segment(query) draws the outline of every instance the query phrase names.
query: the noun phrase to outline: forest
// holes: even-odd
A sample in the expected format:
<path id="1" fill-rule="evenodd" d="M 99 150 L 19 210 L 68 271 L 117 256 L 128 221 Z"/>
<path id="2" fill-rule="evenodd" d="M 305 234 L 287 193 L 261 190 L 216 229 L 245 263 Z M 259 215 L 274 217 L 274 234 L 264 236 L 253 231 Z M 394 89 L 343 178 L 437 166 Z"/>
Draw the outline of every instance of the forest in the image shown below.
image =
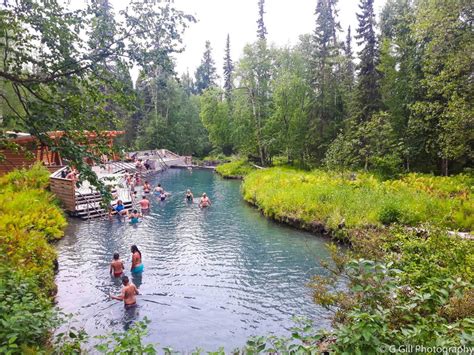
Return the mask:
<path id="1" fill-rule="evenodd" d="M 473 171 L 474 113 L 473 0 L 387 0 L 377 16 L 373 0 L 358 0 L 357 27 L 341 28 L 338 12 L 344 1 L 314 0 L 314 30 L 300 35 L 294 45 L 278 46 L 270 41 L 265 22 L 265 0 L 255 0 L 255 40 L 242 48 L 239 58 L 231 57 L 233 34 L 226 34 L 225 53 L 214 53 L 212 43 L 204 37 L 202 58 L 195 72 L 177 73 L 177 58 L 186 48 L 182 34 L 191 30 L 198 19 L 177 7 L 173 0 L 132 1 L 118 12 L 108 0 L 77 2 L 57 0 L 3 0 L 0 5 L 0 164 L 5 158 L 2 151 L 22 149 L 11 142 L 12 131 L 30 133 L 80 171 L 80 181 L 89 180 L 109 203 L 111 195 L 89 165 L 112 150 L 100 133 L 105 130 L 123 130 L 118 152 L 164 148 L 199 160 L 230 161 L 215 168 L 223 177 L 246 178 L 236 189 L 242 198 L 226 207 L 230 215 L 244 200 L 269 218 L 327 238 L 329 258 L 318 260 L 325 274 L 314 275 L 308 284 L 313 302 L 332 315 L 329 329 L 308 320 L 292 328 L 289 337 L 266 335 L 252 337 L 233 353 L 350 353 L 365 354 L 407 352 L 407 344 L 433 346 L 427 353 L 472 352 L 474 319 Z M 53 194 L 47 191 L 51 173 L 40 164 L 11 172 L 0 179 L 0 353 L 80 354 L 90 351 L 107 354 L 158 353 L 153 344 L 145 344 L 148 321 L 146 317 L 124 332 L 90 338 L 82 328 L 53 333 L 67 321 L 51 301 L 56 293 L 57 241 L 65 236 L 66 218 Z M 204 220 L 202 209 L 187 205 L 196 217 L 189 224 Z M 89 132 L 97 133 L 94 149 L 84 148 Z M 225 199 L 221 192 L 208 190 L 214 202 Z M 278 293 L 278 287 L 287 288 L 287 274 L 283 274 L 282 283 L 268 294 Z M 182 171 L 190 179 L 200 175 L 190 167 Z M 242 238 L 257 234 L 252 227 L 241 233 Z M 213 205 L 207 216 L 224 213 Z M 223 68 L 216 67 L 216 55 L 223 57 Z M 49 131 L 65 132 L 53 141 Z M 152 233 L 171 233 L 160 225 Z M 163 211 L 145 217 L 153 222 Z M 206 248 L 212 249 L 208 233 L 206 229 Z M 167 354 L 177 353 L 172 348 L 161 348 Z M 159 316 L 153 324 L 167 323 Z M 172 196 L 182 201 L 181 190 Z M 211 354 L 226 354 L 224 347 Z M 256 257 L 270 254 L 264 248 Z M 223 179 L 206 171 L 211 179 Z M 112 230 L 109 219 L 102 223 Z M 131 74 L 139 71 L 136 82 Z M 192 354 L 204 352 L 199 347 Z"/>
<path id="2" fill-rule="evenodd" d="M 367 169 L 387 176 L 410 171 L 431 172 L 442 175 L 464 171 L 472 166 L 473 126 L 473 8 L 469 0 L 387 0 L 378 19 L 375 14 L 372 0 L 361 0 L 357 14 L 358 28 L 341 29 L 338 18 L 338 0 L 315 0 L 314 32 L 300 35 L 296 46 L 278 47 L 267 40 L 264 0 L 259 0 L 255 42 L 246 45 L 240 58 L 230 58 L 231 38 L 228 34 L 223 68 L 216 68 L 211 43 L 206 40 L 201 62 L 194 74 L 176 72 L 175 56 L 183 50 L 182 33 L 196 21 L 194 17 L 176 9 L 172 2 L 153 1 L 146 5 L 135 3 L 117 15 L 108 0 L 89 2 L 87 8 L 70 12 L 57 2 L 6 2 L 1 13 L 0 66 L 2 126 L 6 129 L 27 131 L 39 136 L 49 130 L 76 130 L 125 129 L 126 134 L 123 144 L 126 149 L 168 148 L 179 153 L 198 157 L 236 154 L 264 166 L 272 165 L 276 158 L 306 168 L 323 166 L 332 169 Z M 71 149 L 79 138 L 71 134 L 56 148 L 74 162 L 88 153 Z M 134 84 L 129 73 L 132 67 L 139 67 L 138 79 Z M 35 30 L 25 32 L 24 26 Z M 220 76 L 224 87 L 218 86 Z"/>

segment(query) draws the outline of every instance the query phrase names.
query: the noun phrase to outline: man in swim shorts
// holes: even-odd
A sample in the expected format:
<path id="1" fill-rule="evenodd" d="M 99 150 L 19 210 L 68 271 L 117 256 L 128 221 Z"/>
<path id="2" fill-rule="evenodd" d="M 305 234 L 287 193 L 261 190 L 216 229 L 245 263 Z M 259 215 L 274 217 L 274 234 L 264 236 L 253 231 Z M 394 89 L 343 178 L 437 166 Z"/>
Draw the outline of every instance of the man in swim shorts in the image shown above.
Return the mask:
<path id="1" fill-rule="evenodd" d="M 143 196 L 141 200 L 140 199 L 139 204 L 140 206 L 142 211 L 147 210 L 149 210 L 150 206 L 150 202 L 147 198 L 146 196 Z"/>
<path id="2" fill-rule="evenodd" d="M 208 198 L 206 193 L 203 193 L 200 201 L 199 206 L 200 207 L 202 208 L 211 206 L 211 202 L 209 198 Z"/>
<path id="3" fill-rule="evenodd" d="M 116 296 L 110 295 L 111 298 L 117 300 L 123 301 L 124 303 L 125 308 L 127 308 L 132 307 L 136 305 L 136 295 L 140 295 L 137 288 L 134 284 L 130 282 L 128 277 L 123 275 L 122 280 L 123 287 L 120 295 Z"/>
<path id="4" fill-rule="evenodd" d="M 113 274 L 114 277 L 118 277 L 122 276 L 125 268 L 124 269 L 124 264 L 122 260 L 120 260 L 119 255 L 118 253 L 114 253 L 112 263 L 111 261 L 110 268 L 110 272 L 111 276 Z"/>

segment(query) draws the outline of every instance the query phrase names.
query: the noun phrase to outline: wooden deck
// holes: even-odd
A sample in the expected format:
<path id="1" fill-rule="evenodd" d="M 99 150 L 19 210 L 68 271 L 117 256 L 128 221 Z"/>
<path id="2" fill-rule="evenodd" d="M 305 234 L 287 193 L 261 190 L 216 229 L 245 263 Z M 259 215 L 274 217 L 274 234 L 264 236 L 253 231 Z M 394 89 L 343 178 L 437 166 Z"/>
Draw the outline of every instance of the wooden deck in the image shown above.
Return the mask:
<path id="1" fill-rule="evenodd" d="M 172 152 L 164 150 L 144 151 L 131 153 L 138 159 L 142 159 L 143 162 L 148 161 L 151 169 L 137 169 L 135 163 L 122 161 L 110 162 L 101 166 L 94 166 L 92 169 L 104 184 L 111 187 L 112 196 L 116 197 L 112 200 L 111 205 L 115 206 L 118 200 L 121 200 L 127 210 L 136 207 L 137 201 L 133 201 L 133 195 L 126 183 L 125 174 L 128 173 L 133 174 L 138 173 L 143 181 L 152 175 L 160 172 L 172 165 L 182 167 L 190 166 L 191 162 L 190 157 L 182 157 Z M 51 190 L 61 202 L 65 210 L 72 215 L 85 219 L 103 217 L 108 214 L 108 208 L 103 205 L 103 200 L 101 195 L 94 186 L 87 181 L 83 182 L 77 187 L 72 180 L 61 177 L 61 172 L 68 167 L 63 167 L 50 175 L 50 186 Z M 140 192 L 141 187 L 135 188 Z"/>

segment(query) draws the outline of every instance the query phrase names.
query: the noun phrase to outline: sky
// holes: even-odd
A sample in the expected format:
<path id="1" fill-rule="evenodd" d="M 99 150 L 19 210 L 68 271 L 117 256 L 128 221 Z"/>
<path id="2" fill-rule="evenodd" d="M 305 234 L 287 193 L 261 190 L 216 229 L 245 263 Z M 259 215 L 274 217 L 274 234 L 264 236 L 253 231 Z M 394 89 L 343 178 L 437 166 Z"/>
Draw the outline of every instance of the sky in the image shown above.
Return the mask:
<path id="1" fill-rule="evenodd" d="M 218 74 L 222 79 L 222 70 L 226 36 L 230 34 L 231 55 L 234 62 L 238 61 L 242 54 L 245 45 L 256 40 L 257 19 L 258 15 L 257 0 L 174 0 L 175 7 L 196 17 L 198 22 L 190 26 L 184 34 L 183 41 L 186 48 L 184 52 L 175 55 L 177 73 L 180 75 L 188 70 L 192 76 L 201 60 L 206 39 L 210 41 Z M 312 32 L 315 26 L 315 18 L 314 11 L 318 0 L 266 0 L 264 20 L 268 32 L 267 39 L 278 46 L 292 45 L 296 44 L 300 35 Z M 359 0 L 339 0 L 338 4 L 339 12 L 339 20 L 344 33 L 340 34 L 344 38 L 348 26 L 350 25 L 354 35 L 357 24 L 356 13 L 358 9 Z M 116 12 L 123 8 L 125 0 L 110 0 Z M 374 7 L 377 14 L 379 14 L 385 0 L 374 0 Z M 137 75 L 137 70 L 132 70 L 133 80 Z"/>

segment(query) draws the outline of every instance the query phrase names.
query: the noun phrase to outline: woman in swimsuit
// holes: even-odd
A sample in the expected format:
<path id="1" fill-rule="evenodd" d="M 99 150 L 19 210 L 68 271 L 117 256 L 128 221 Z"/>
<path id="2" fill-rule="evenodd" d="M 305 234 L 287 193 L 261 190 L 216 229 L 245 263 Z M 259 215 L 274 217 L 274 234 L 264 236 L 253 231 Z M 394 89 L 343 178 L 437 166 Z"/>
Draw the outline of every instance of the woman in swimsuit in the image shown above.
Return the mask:
<path id="1" fill-rule="evenodd" d="M 186 197 L 186 201 L 189 202 L 193 202 L 194 198 L 194 197 L 190 189 L 188 189 L 185 196 Z"/>
<path id="2" fill-rule="evenodd" d="M 131 248 L 132 257 L 132 261 L 131 272 L 135 274 L 138 274 L 143 272 L 144 270 L 144 266 L 142 262 L 142 257 L 141 253 L 137 247 L 136 245 L 132 245 Z"/>
<path id="3" fill-rule="evenodd" d="M 163 190 L 160 194 L 160 199 L 161 201 L 165 201 L 166 197 L 166 195 L 164 191 Z"/>
<path id="4" fill-rule="evenodd" d="M 141 217 L 140 213 L 135 209 L 130 215 L 129 214 L 130 224 L 135 224 L 139 222 L 139 217 Z"/>

